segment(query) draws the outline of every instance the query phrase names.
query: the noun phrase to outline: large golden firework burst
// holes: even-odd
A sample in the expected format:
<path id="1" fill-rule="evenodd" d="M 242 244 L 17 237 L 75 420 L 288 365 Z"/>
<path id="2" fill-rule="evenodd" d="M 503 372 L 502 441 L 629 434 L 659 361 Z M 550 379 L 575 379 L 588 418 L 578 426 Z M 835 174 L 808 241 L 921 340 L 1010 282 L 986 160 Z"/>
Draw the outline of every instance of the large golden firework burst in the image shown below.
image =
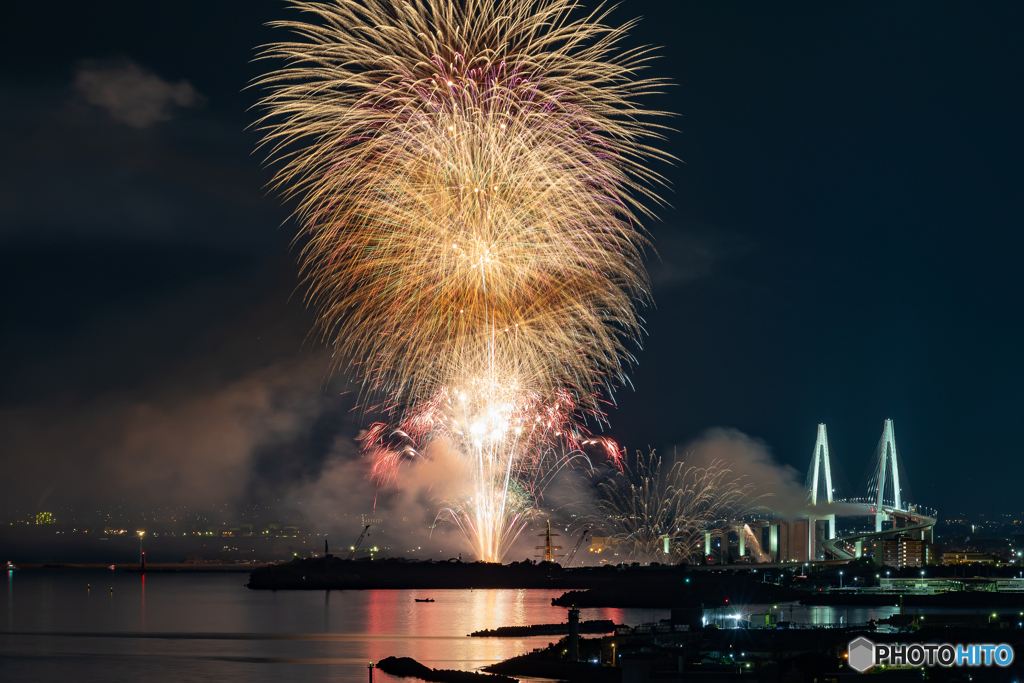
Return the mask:
<path id="1" fill-rule="evenodd" d="M 268 88 L 260 122 L 271 157 L 279 162 L 276 184 L 298 203 L 297 216 L 303 227 L 302 263 L 323 336 L 335 348 L 337 365 L 355 371 L 369 389 L 411 406 L 454 381 L 488 372 L 509 375 L 519 384 L 546 395 L 567 389 L 582 402 L 620 383 L 631 358 L 624 344 L 641 333 L 636 304 L 648 300 L 648 282 L 642 259 L 646 241 L 638 222 L 661 179 L 648 165 L 665 155 L 647 144 L 662 133 L 638 99 L 661 88 L 660 80 L 639 77 L 652 55 L 648 49 L 622 50 L 618 45 L 634 23 L 609 27 L 605 8 L 586 14 L 574 0 L 291 0 L 309 20 L 275 22 L 296 38 L 267 46 L 260 56 L 286 62 L 257 83 Z"/>

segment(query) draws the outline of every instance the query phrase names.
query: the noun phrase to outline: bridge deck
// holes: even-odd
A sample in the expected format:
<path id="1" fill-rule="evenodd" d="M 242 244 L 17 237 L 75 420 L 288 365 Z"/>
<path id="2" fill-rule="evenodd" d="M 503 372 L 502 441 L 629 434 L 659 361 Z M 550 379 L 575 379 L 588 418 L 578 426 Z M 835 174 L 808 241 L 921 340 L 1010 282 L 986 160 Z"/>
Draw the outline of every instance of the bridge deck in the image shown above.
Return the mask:
<path id="1" fill-rule="evenodd" d="M 863 532 L 829 539 L 822 542 L 822 548 L 838 559 L 848 560 L 855 559 L 855 554 L 839 546 L 840 543 L 854 543 L 858 540 L 864 541 L 878 540 L 893 536 L 916 531 L 921 531 L 934 526 L 936 522 L 935 518 L 908 511 L 882 507 L 882 509 L 888 516 L 906 517 L 917 522 L 911 525 L 881 531 Z M 872 511 L 865 514 L 870 515 L 875 514 L 873 507 L 864 506 Z"/>

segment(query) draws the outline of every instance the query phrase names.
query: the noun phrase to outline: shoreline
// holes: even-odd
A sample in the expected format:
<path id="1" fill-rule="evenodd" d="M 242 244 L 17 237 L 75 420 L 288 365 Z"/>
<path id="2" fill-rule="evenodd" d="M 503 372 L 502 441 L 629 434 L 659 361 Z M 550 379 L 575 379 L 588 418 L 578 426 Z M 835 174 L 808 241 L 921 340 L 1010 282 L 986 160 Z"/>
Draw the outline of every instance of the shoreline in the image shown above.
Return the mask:
<path id="1" fill-rule="evenodd" d="M 147 563 L 143 570 L 141 563 L 116 563 L 110 564 L 88 563 L 19 563 L 14 566 L 14 571 L 55 570 L 103 570 L 134 573 L 250 573 L 255 569 L 266 567 L 272 563 L 251 563 L 247 564 L 229 563 Z"/>
<path id="2" fill-rule="evenodd" d="M 1024 592 L 963 591 L 931 594 L 892 591 L 888 593 L 811 592 L 743 581 L 742 575 L 710 575 L 705 572 L 688 574 L 684 567 L 579 568 L 568 570 L 556 566 L 444 562 L 372 562 L 319 558 L 294 561 L 286 564 L 264 563 L 147 563 L 144 571 L 139 563 L 24 563 L 15 565 L 14 571 L 67 570 L 105 570 L 126 573 L 180 574 L 243 573 L 251 575 L 247 587 L 254 590 L 377 590 L 552 589 L 565 591 L 551 600 L 554 606 L 585 608 L 624 608 L 721 607 L 727 604 L 797 603 L 806 606 L 857 607 L 898 607 L 902 598 L 903 608 L 962 609 L 1024 608 Z"/>

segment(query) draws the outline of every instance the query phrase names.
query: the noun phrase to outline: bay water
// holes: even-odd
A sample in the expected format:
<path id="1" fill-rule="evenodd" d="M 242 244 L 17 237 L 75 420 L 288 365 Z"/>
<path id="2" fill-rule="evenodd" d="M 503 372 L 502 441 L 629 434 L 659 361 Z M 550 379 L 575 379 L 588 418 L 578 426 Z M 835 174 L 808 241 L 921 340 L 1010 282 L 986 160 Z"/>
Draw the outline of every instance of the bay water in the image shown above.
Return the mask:
<path id="1" fill-rule="evenodd" d="M 0 610 L 0 683 L 30 682 L 143 683 L 162 681 L 274 682 L 300 680 L 311 683 L 368 681 L 367 665 L 389 656 L 411 657 L 431 667 L 471 670 L 548 645 L 556 636 L 484 638 L 468 638 L 469 632 L 506 626 L 566 622 L 566 609 L 550 605 L 564 590 L 473 590 L 257 591 L 246 589 L 247 573 L 141 573 L 88 569 L 27 569 L 7 572 Z M 785 605 L 740 605 L 705 610 L 706 622 L 728 627 L 767 611 L 798 626 L 850 626 L 886 618 L 898 612 L 897 606 L 861 607 Z M 600 609 L 581 609 L 582 620 L 605 619 L 632 626 L 669 618 L 670 609 Z M 377 670 L 375 681 L 395 680 Z M 415 602 L 430 597 L 435 603 Z"/>

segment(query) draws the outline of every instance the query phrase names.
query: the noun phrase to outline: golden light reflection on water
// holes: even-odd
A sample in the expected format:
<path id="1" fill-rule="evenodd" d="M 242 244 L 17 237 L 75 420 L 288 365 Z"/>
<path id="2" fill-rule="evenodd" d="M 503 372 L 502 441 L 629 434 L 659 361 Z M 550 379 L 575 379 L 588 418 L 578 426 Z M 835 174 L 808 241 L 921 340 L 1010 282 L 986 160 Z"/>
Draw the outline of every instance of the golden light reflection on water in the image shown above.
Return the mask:
<path id="1" fill-rule="evenodd" d="M 365 606 L 365 635 L 350 634 L 342 637 L 364 639 L 367 657 L 375 661 L 388 656 L 411 657 L 437 668 L 473 669 L 542 647 L 557 638 L 553 636 L 506 638 L 469 638 L 471 632 L 500 627 L 548 623 L 565 623 L 566 609 L 552 606 L 551 599 L 562 594 L 561 590 L 485 590 L 447 590 L 369 591 L 359 594 Z M 582 611 L 582 619 L 610 619 L 618 623 L 637 623 L 667 617 L 667 610 L 590 609 Z M 434 603 L 417 603 L 417 599 L 434 598 Z"/>
<path id="2" fill-rule="evenodd" d="M 2 611 L 8 612 L 7 632 L 0 631 L 0 655 L 18 653 L 16 665 L 23 680 L 109 681 L 106 674 L 128 662 L 160 679 L 186 678 L 197 670 L 211 680 L 245 683 L 300 678 L 307 681 L 366 681 L 366 663 L 390 656 L 410 656 L 432 667 L 471 670 L 548 644 L 555 636 L 528 638 L 468 638 L 469 632 L 506 626 L 566 622 L 566 609 L 550 605 L 561 590 L 255 591 L 242 587 L 243 576 L 148 574 L 145 578 L 135 573 L 56 571 L 20 572 L 9 580 Z M 638 624 L 668 617 L 668 610 L 594 610 L 582 610 L 582 619 L 611 619 L 618 623 Z M 415 599 L 434 598 L 434 603 L 416 603 Z"/>
<path id="3" fill-rule="evenodd" d="M 565 609 L 551 606 L 549 601 L 563 591 L 491 590 L 436 590 L 432 591 L 366 591 L 366 624 L 368 656 L 376 661 L 387 656 L 404 656 L 453 668 L 475 668 L 529 651 L 550 641 L 552 637 L 530 638 L 468 638 L 470 632 L 507 626 L 565 622 Z M 434 603 L 416 603 L 417 598 L 424 599 L 429 597 L 435 599 Z M 400 646 L 393 639 L 396 634 L 409 634 L 399 638 Z"/>

